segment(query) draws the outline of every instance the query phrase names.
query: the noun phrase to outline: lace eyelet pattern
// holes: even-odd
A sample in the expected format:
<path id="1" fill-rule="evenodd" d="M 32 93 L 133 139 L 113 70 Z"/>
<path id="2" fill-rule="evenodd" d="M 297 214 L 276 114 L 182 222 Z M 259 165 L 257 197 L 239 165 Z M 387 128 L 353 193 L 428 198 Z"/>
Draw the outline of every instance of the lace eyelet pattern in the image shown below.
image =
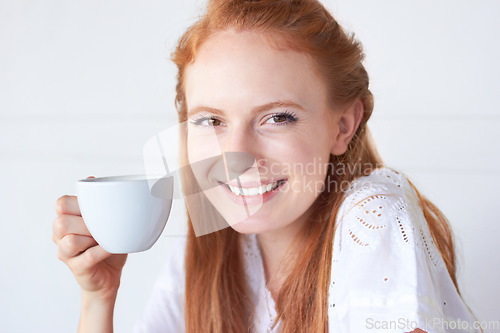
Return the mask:
<path id="1" fill-rule="evenodd" d="M 337 214 L 332 259 L 332 272 L 329 290 L 329 310 L 334 317 L 342 317 L 354 308 L 376 309 L 383 304 L 399 304 L 399 298 L 409 294 L 410 299 L 421 290 L 429 290 L 419 288 L 435 288 L 432 282 L 423 283 L 430 276 L 447 276 L 450 281 L 445 264 L 433 240 L 417 194 L 404 175 L 389 168 L 375 169 L 370 175 L 356 179 L 344 194 L 344 200 Z M 441 304 L 447 305 L 444 296 Z M 420 274 L 428 274 L 424 279 Z M 387 293 L 394 296 L 381 296 Z"/>
<path id="2" fill-rule="evenodd" d="M 398 172 L 389 168 L 381 168 L 373 171 L 370 175 L 358 178 L 351 185 L 344 195 L 345 199 L 337 217 L 337 225 L 344 224 L 343 228 L 345 237 L 342 238 L 340 246 L 346 246 L 356 251 L 372 251 L 384 241 L 383 235 L 389 235 L 393 230 L 398 229 L 399 237 L 390 240 L 398 242 L 400 246 L 417 247 L 427 255 L 434 265 L 438 266 L 440 256 L 434 244 L 422 212 L 418 210 L 418 198 L 415 192 L 408 182 L 405 176 Z M 408 217 L 416 215 L 422 218 L 417 219 Z M 411 208 L 407 203 L 412 203 Z M 348 216 L 347 220 L 344 216 Z"/>

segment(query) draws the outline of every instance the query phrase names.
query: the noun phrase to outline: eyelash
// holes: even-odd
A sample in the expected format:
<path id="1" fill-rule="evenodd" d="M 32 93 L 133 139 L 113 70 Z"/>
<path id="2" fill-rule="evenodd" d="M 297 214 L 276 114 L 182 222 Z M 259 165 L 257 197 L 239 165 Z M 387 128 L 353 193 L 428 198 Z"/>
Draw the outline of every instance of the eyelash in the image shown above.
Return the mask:
<path id="1" fill-rule="evenodd" d="M 288 125 L 294 123 L 298 121 L 296 114 L 287 110 L 283 112 L 276 113 L 272 115 L 266 119 L 266 122 L 271 119 L 277 117 L 286 117 L 288 121 L 287 122 L 283 122 L 272 124 L 275 126 L 279 126 Z"/>
<path id="2" fill-rule="evenodd" d="M 273 114 L 266 119 L 266 122 L 271 119 L 272 119 L 276 117 L 286 117 L 288 121 L 284 122 L 277 123 L 271 124 L 274 126 L 279 126 L 288 125 L 294 123 L 298 121 L 296 114 L 287 110 L 286 111 Z M 194 119 L 189 122 L 195 126 L 216 127 L 216 126 L 209 125 L 205 125 L 201 124 L 205 121 L 216 120 L 222 122 L 222 120 L 216 117 L 212 116 L 201 116 L 199 117 Z"/>
<path id="3" fill-rule="evenodd" d="M 215 126 L 207 125 L 203 125 L 202 123 L 203 121 L 216 120 L 222 122 L 222 120 L 216 117 L 210 116 L 201 116 L 191 120 L 190 123 L 196 126 L 209 127 L 213 127 Z"/>

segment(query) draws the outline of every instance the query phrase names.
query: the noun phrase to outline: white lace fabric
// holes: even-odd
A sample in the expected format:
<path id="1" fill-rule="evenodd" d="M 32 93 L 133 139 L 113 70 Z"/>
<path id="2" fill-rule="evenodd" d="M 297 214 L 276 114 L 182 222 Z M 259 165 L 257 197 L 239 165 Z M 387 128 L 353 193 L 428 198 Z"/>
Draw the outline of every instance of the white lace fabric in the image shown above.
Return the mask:
<path id="1" fill-rule="evenodd" d="M 332 259 L 332 269 L 329 299 L 329 324 L 330 332 L 409 332 L 417 327 L 428 332 L 449 332 L 460 321 L 460 332 L 472 328 L 474 319 L 458 293 L 450 277 L 445 264 L 433 240 L 416 193 L 403 175 L 389 168 L 382 168 L 374 171 L 368 176 L 362 177 L 352 183 L 337 216 Z"/>
<path id="2" fill-rule="evenodd" d="M 354 181 L 347 192 L 336 219 L 336 230 L 334 238 L 328 310 L 330 332 L 409 332 L 418 327 L 428 332 L 480 332 L 472 329 L 474 318 L 459 295 L 448 273 L 444 262 L 434 243 L 415 192 L 403 175 L 389 168 L 382 168 Z M 184 296 L 179 292 L 184 286 L 184 269 L 182 260 L 186 242 L 180 242 L 156 285 L 142 320 L 136 326 L 135 332 L 183 332 Z M 271 330 L 276 316 L 275 304 L 266 285 L 263 266 L 256 235 L 242 236 L 242 244 L 246 274 L 255 308 L 252 332 L 281 332 L 279 323 Z M 451 330 L 457 323 L 461 323 L 460 329 Z"/>

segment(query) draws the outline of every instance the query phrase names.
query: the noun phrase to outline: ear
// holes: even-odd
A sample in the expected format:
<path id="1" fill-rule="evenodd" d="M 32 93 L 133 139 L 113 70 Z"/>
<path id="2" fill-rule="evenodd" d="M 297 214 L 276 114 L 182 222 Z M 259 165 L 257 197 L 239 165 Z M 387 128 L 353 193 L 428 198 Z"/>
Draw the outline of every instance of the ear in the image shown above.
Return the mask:
<path id="1" fill-rule="evenodd" d="M 347 108 L 335 117 L 335 125 L 336 133 L 334 133 L 332 148 L 331 153 L 334 155 L 341 155 L 345 153 L 347 149 L 349 143 L 353 137 L 357 130 L 362 119 L 364 111 L 364 106 L 360 99 L 358 99 Z"/>

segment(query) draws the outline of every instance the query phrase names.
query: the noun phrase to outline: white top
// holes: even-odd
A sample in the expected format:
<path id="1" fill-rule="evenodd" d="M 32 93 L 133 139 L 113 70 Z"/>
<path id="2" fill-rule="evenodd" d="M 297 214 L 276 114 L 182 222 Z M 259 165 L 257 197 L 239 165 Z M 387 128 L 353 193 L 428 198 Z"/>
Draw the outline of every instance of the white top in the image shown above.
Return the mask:
<path id="1" fill-rule="evenodd" d="M 408 332 L 418 327 L 428 332 L 480 332 L 474 326 L 474 319 L 457 292 L 447 271 L 445 264 L 434 243 L 415 192 L 403 175 L 389 168 L 382 168 L 354 181 L 351 185 L 337 215 L 337 229 L 334 238 L 328 312 L 330 332 Z M 186 239 L 182 238 L 174 247 L 163 271 L 156 283 L 142 319 L 136 324 L 134 333 L 172 332 L 184 332 L 184 256 Z M 274 302 L 266 286 L 261 256 L 255 235 L 247 235 L 242 242 L 247 277 L 256 309 L 253 320 L 255 332 L 279 332 L 279 325 L 270 330 L 276 315 Z"/>

